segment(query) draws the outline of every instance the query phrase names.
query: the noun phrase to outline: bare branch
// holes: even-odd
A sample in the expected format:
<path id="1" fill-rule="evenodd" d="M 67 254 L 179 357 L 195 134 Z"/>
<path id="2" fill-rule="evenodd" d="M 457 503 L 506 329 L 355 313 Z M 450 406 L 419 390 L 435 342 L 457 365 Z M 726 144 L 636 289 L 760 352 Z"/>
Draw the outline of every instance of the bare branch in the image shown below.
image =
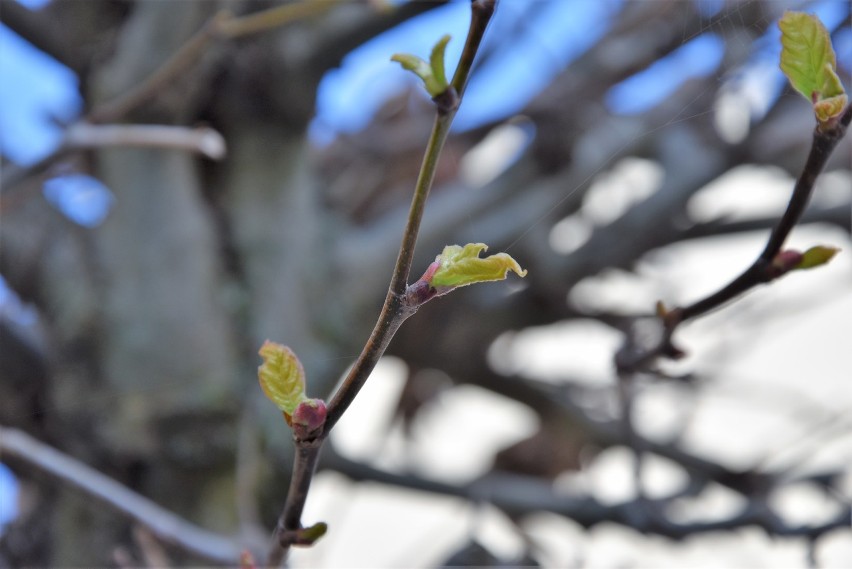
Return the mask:
<path id="1" fill-rule="evenodd" d="M 704 298 L 684 307 L 677 307 L 669 310 L 659 305 L 657 321 L 644 323 L 657 325 L 651 335 L 637 333 L 641 329 L 648 330 L 649 326 L 638 321 L 615 356 L 616 367 L 621 375 L 639 372 L 647 369 L 659 357 L 680 358 L 684 353 L 672 343 L 672 336 L 681 323 L 701 316 L 736 298 L 745 292 L 761 284 L 768 283 L 786 274 L 790 268 L 776 266 L 775 259 L 796 223 L 801 219 L 814 188 L 817 178 L 824 168 L 832 152 L 843 138 L 852 119 L 852 105 L 849 105 L 832 128 L 815 128 L 807 161 L 795 185 L 786 211 L 774 227 L 763 250 L 753 263 L 724 287 Z"/>
<path id="2" fill-rule="evenodd" d="M 212 160 L 219 160 L 225 157 L 226 149 L 225 140 L 219 132 L 209 127 L 188 128 L 179 126 L 157 125 L 102 125 L 80 122 L 68 127 L 62 142 L 52 153 L 27 168 L 9 168 L 2 180 L 2 186 L 7 191 L 27 178 L 42 173 L 59 160 L 75 151 L 113 147 L 151 147 L 187 151 L 201 154 Z"/>
<path id="3" fill-rule="evenodd" d="M 656 500 L 635 499 L 612 505 L 606 505 L 591 497 L 570 495 L 555 492 L 550 482 L 535 478 L 505 473 L 492 473 L 465 486 L 458 486 L 422 478 L 414 475 L 392 473 L 330 453 L 322 466 L 335 470 L 356 481 L 372 481 L 417 490 L 464 498 L 474 502 L 485 500 L 512 516 L 520 516 L 537 511 L 547 511 L 567 517 L 587 528 L 606 522 L 614 522 L 643 532 L 679 539 L 698 534 L 754 526 L 762 528 L 772 536 L 803 536 L 813 539 L 839 528 L 849 527 L 852 506 L 843 503 L 837 515 L 822 523 L 813 525 L 794 525 L 786 522 L 777 515 L 759 498 L 751 499 L 741 511 L 725 519 L 687 523 L 678 523 L 668 520 L 663 514 L 671 498 Z M 637 516 L 636 511 L 652 507 L 657 514 L 653 516 Z"/>
<path id="4" fill-rule="evenodd" d="M 301 516 L 323 444 L 334 426 L 353 401 L 369 377 L 393 337 L 405 320 L 416 312 L 418 306 L 409 302 L 407 296 L 408 280 L 414 254 L 414 250 L 427 199 L 433 183 L 440 154 L 459 106 L 481 41 L 495 8 L 496 0 L 473 0 L 471 7 L 471 19 L 467 39 L 452 81 L 444 96 L 440 94 L 432 99 L 436 105 L 436 116 L 415 187 L 397 258 L 386 297 L 377 321 L 357 360 L 329 403 L 327 418 L 321 432 L 314 438 L 304 440 L 295 435 L 296 455 L 288 496 L 278 522 L 275 541 L 269 552 L 268 565 L 278 565 L 285 559 L 291 545 L 297 544 L 300 534 L 305 531 L 301 524 Z"/>
<path id="5" fill-rule="evenodd" d="M 18 458 L 33 466 L 103 502 L 149 529 L 158 539 L 178 547 L 203 559 L 219 563 L 235 564 L 239 563 L 241 552 L 246 546 L 237 542 L 234 538 L 209 531 L 199 527 L 156 504 L 96 470 L 14 428 L 0 427 L 0 453 Z"/>

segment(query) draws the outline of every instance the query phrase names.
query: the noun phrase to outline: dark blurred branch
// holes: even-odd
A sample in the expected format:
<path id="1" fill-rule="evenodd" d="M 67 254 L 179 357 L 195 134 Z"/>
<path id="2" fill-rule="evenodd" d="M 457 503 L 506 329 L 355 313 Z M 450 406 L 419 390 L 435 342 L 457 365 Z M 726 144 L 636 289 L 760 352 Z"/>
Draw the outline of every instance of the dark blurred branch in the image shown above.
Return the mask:
<path id="1" fill-rule="evenodd" d="M 840 512 L 827 521 L 813 525 L 792 525 L 781 518 L 759 497 L 752 497 L 740 512 L 725 519 L 687 523 L 670 522 L 662 513 L 673 499 L 646 500 L 636 499 L 613 505 L 606 505 L 589 496 L 571 496 L 554 490 L 550 482 L 531 477 L 493 472 L 466 485 L 460 486 L 425 479 L 414 475 L 392 473 L 328 452 L 322 466 L 337 471 L 355 481 L 371 481 L 416 490 L 460 497 L 475 502 L 485 500 L 514 518 L 540 511 L 552 512 L 566 517 L 587 528 L 606 522 L 618 523 L 642 532 L 680 539 L 696 534 L 754 526 L 762 528 L 771 535 L 815 538 L 839 528 L 848 527 L 852 508 L 849 504 L 840 504 Z M 648 507 L 654 508 L 658 515 L 643 516 L 636 513 Z"/>
<path id="2" fill-rule="evenodd" d="M 682 231 L 681 240 L 686 240 L 714 236 L 733 234 L 770 229 L 778 222 L 778 217 L 762 217 L 735 221 L 722 219 L 696 224 Z M 807 210 L 800 219 L 799 224 L 824 223 L 835 226 L 847 232 L 852 231 L 852 211 L 849 204 L 836 206 L 815 208 Z"/>
<path id="3" fill-rule="evenodd" d="M 810 199 L 817 178 L 822 171 L 832 152 L 843 137 L 852 118 L 852 104 L 845 111 L 836 127 L 829 130 L 818 129 L 814 131 L 812 146 L 805 166 L 794 187 L 791 199 L 785 212 L 773 230 L 765 247 L 754 264 L 721 290 L 682 309 L 681 322 L 702 315 L 739 295 L 746 290 L 776 277 L 767 272 L 769 266 L 780 251 L 789 234 L 800 219 Z"/>
<path id="4" fill-rule="evenodd" d="M 661 307 L 657 330 L 650 333 L 650 337 L 641 337 L 640 328 L 648 332 L 649 325 L 639 323 L 628 335 L 623 346 L 616 354 L 615 362 L 621 376 L 644 370 L 660 356 L 678 358 L 684 354 L 672 343 L 672 337 L 676 329 L 681 323 L 701 316 L 736 298 L 748 290 L 781 277 L 791 269 L 776 266 L 775 260 L 788 236 L 803 214 L 811 195 L 817 178 L 822 171 L 832 152 L 845 135 L 852 118 L 852 105 L 848 105 L 837 123 L 830 128 L 818 128 L 814 130 L 811 148 L 805 166 L 797 180 L 787 209 L 774 228 L 763 250 L 753 264 L 720 290 L 687 306 L 667 310 Z"/>
<path id="5" fill-rule="evenodd" d="M 0 455 L 15 457 L 38 469 L 51 475 L 64 484 L 70 485 L 99 500 L 148 528 L 157 538 L 203 559 L 222 564 L 238 564 L 244 546 L 230 537 L 204 530 L 156 504 L 103 474 L 14 428 L 0 427 Z"/>

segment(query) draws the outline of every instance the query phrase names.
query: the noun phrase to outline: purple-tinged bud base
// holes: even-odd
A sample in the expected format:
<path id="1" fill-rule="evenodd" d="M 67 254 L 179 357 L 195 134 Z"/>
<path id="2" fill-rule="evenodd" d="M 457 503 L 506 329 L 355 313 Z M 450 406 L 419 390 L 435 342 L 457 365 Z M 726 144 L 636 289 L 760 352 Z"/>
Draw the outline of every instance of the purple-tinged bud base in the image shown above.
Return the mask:
<path id="1" fill-rule="evenodd" d="M 296 408 L 289 421 L 293 429 L 294 437 L 298 440 L 304 441 L 316 438 L 322 431 L 327 418 L 327 408 L 325 402 L 320 399 L 309 399 L 300 403 Z"/>

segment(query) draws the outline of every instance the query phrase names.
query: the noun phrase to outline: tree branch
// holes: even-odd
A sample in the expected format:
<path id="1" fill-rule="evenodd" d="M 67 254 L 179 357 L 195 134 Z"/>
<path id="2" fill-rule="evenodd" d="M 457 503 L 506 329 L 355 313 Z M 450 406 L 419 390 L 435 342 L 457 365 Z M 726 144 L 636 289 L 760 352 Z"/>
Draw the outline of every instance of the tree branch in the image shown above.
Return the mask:
<path id="1" fill-rule="evenodd" d="M 323 443 L 365 383 L 396 332 L 405 320 L 416 312 L 418 306 L 410 302 L 406 294 L 417 235 L 442 148 L 464 93 L 472 65 L 486 28 L 495 8 L 496 0 L 473 0 L 469 32 L 458 66 L 447 92 L 435 98 L 437 113 L 415 188 L 396 263 L 386 297 L 378 320 L 358 359 L 329 403 L 326 420 L 321 432 L 314 438 L 305 440 L 294 437 L 297 450 L 290 490 L 277 526 L 276 537 L 268 555 L 269 565 L 276 565 L 283 561 L 302 528 L 301 515 Z"/>
<path id="2" fill-rule="evenodd" d="M 764 248 L 756 260 L 739 275 L 719 290 L 687 306 L 667 310 L 661 306 L 658 311 L 657 331 L 652 332 L 651 337 L 642 337 L 638 330 L 649 328 L 638 322 L 628 334 L 624 344 L 615 355 L 615 364 L 621 376 L 643 371 L 660 356 L 674 358 L 680 358 L 684 353 L 672 343 L 672 336 L 679 325 L 688 320 L 699 317 L 734 299 L 750 289 L 781 277 L 790 270 L 777 267 L 774 262 L 789 234 L 802 216 L 813 191 L 816 180 L 822 171 L 832 152 L 845 135 L 852 118 L 852 105 L 848 105 L 836 123 L 830 128 L 818 128 L 814 130 L 811 148 L 807 161 L 794 187 L 792 195 L 784 214 L 773 229 Z"/>
<path id="3" fill-rule="evenodd" d="M 355 481 L 372 481 L 410 489 L 458 497 L 474 502 L 485 500 L 511 516 L 521 516 L 538 511 L 546 511 L 567 517 L 588 529 L 600 523 L 613 522 L 642 532 L 678 539 L 697 534 L 754 526 L 762 528 L 771 535 L 815 538 L 839 528 L 848 527 L 852 508 L 849 504 L 842 505 L 838 514 L 823 523 L 811 525 L 792 525 L 781 518 L 760 498 L 751 498 L 741 511 L 725 519 L 687 523 L 672 522 L 663 515 L 664 509 L 671 501 L 672 497 L 652 500 L 638 498 L 617 504 L 606 505 L 591 497 L 570 495 L 554 492 L 551 483 L 536 478 L 505 473 L 491 473 L 467 485 L 459 486 L 425 479 L 414 475 L 392 473 L 331 453 L 323 466 L 341 473 Z M 653 516 L 636 516 L 637 510 L 651 507 L 657 513 Z"/>
<path id="4" fill-rule="evenodd" d="M 4 174 L 2 181 L 3 194 L 8 194 L 9 190 L 28 178 L 42 173 L 59 160 L 75 152 L 92 149 L 114 147 L 152 147 L 187 151 L 201 154 L 212 160 L 221 160 L 225 155 L 226 149 L 225 140 L 219 132 L 209 127 L 194 128 L 164 125 L 142 125 L 120 124 L 111 125 L 91 124 L 81 120 L 67 128 L 61 143 L 54 151 L 34 164 L 24 168 L 10 167 Z"/>
<path id="5" fill-rule="evenodd" d="M 219 563 L 232 564 L 239 563 L 241 553 L 246 547 L 232 538 L 200 528 L 138 494 L 109 477 L 14 428 L 0 427 L 0 453 L 17 458 L 69 485 L 103 502 L 146 527 L 162 541 L 173 545 L 200 558 Z"/>

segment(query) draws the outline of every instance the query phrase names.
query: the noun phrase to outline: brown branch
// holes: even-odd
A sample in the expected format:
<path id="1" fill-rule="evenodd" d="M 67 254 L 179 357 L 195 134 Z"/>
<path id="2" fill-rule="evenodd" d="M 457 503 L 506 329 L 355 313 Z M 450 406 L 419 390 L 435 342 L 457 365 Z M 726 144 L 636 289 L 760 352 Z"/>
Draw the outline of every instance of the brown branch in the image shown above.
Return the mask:
<path id="1" fill-rule="evenodd" d="M 273 543 L 268 554 L 266 566 L 271 567 L 278 567 L 283 562 L 291 545 L 297 544 L 299 530 L 302 529 L 301 518 L 318 460 L 321 447 L 321 439 L 309 444 L 297 444 L 295 460 L 286 504 L 276 528 L 276 538 Z"/>
<path id="2" fill-rule="evenodd" d="M 146 527 L 161 541 L 175 546 L 200 558 L 219 563 L 238 564 L 244 546 L 231 537 L 209 531 L 199 527 L 160 506 L 94 469 L 14 428 L 0 427 L 0 454 L 15 457 L 69 485 L 105 503 L 114 509 Z"/>
<path id="3" fill-rule="evenodd" d="M 818 128 L 814 130 L 811 148 L 805 165 L 795 184 L 792 195 L 784 214 L 773 229 L 762 252 L 752 264 L 726 285 L 712 294 L 689 305 L 668 310 L 661 306 L 658 309 L 658 318 L 654 321 L 643 319 L 638 321 L 615 356 L 616 366 L 621 376 L 644 371 L 659 357 L 680 358 L 684 353 L 672 343 L 672 336 L 679 325 L 686 321 L 705 315 L 756 286 L 770 282 L 789 272 L 790 268 L 778 268 L 774 262 L 789 234 L 802 217 L 817 180 L 832 152 L 845 135 L 852 118 L 852 105 L 848 105 L 837 122 L 829 128 Z M 644 329 L 646 337 L 642 338 L 640 331 Z M 650 336 L 646 333 L 652 328 Z"/>
<path id="4" fill-rule="evenodd" d="M 418 304 L 407 294 L 409 276 L 418 232 L 443 146 L 463 95 L 472 66 L 483 35 L 495 8 L 496 0 L 473 0 L 469 32 L 460 60 L 446 96 L 435 97 L 436 117 L 420 170 L 387 295 L 376 324 L 359 357 L 329 403 L 325 423 L 316 436 L 304 440 L 295 435 L 296 452 L 290 490 L 278 523 L 275 540 L 268 555 L 268 566 L 277 565 L 286 558 L 290 546 L 296 544 L 300 534 L 304 529 L 301 524 L 301 516 L 323 443 L 366 382 L 393 337 L 404 321 L 416 312 Z"/>

